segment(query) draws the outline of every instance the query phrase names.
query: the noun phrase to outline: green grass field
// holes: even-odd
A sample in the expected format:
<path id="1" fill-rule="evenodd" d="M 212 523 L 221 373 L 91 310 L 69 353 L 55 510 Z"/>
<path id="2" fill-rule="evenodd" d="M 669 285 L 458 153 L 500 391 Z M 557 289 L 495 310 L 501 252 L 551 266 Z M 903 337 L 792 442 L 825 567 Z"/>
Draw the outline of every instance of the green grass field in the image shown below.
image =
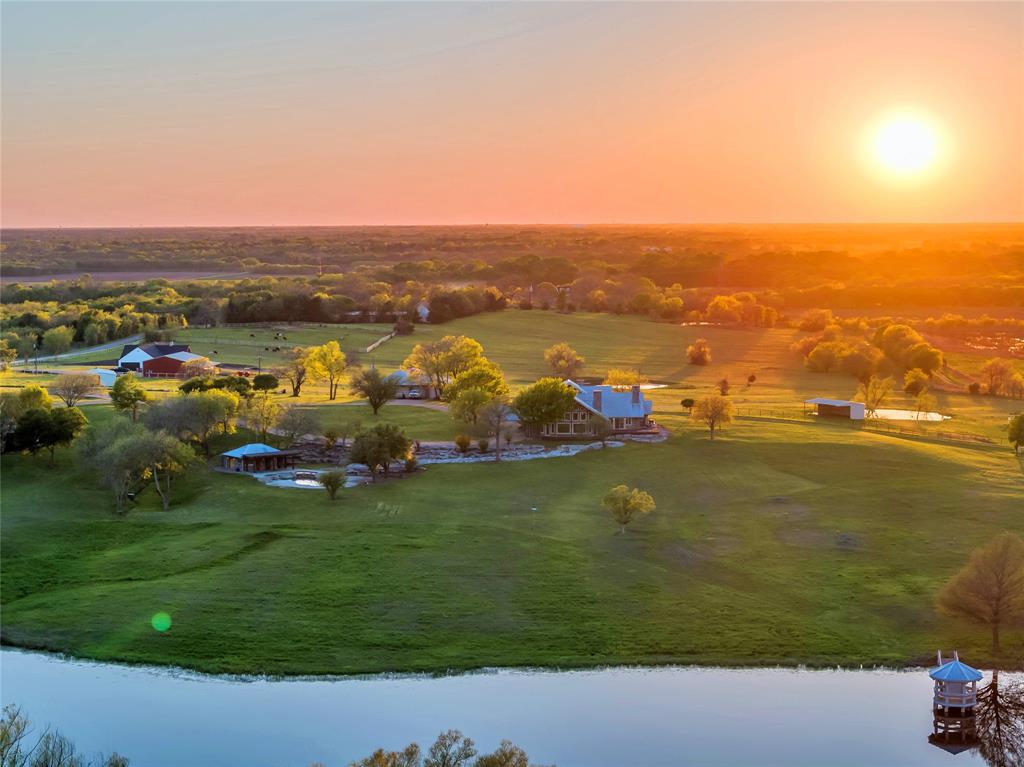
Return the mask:
<path id="1" fill-rule="evenodd" d="M 398 366 L 414 342 L 459 331 L 479 339 L 517 387 L 544 373 L 543 348 L 566 339 L 588 357 L 591 376 L 613 367 L 633 367 L 671 386 L 653 391 L 656 418 L 674 433 L 669 441 L 533 462 L 430 467 L 415 477 L 344 491 L 333 504 L 319 491 L 266 488 L 250 478 L 198 469 L 180 483 L 172 510 L 164 514 L 152 489 L 126 517 L 115 517 L 109 495 L 76 470 L 67 451 L 59 451 L 57 469 L 25 456 L 2 457 L 2 641 L 95 658 L 178 665 L 210 671 L 313 674 L 411 670 L 434 671 L 492 666 L 580 666 L 619 663 L 788 664 L 924 663 L 938 647 L 957 647 L 977 664 L 987 661 L 987 631 L 935 614 L 934 593 L 974 549 L 1002 530 L 1023 530 L 1024 471 L 1008 446 L 974 447 L 887 435 L 841 423 L 740 419 L 714 443 L 682 414 L 678 399 L 707 392 L 728 374 L 738 406 L 798 413 L 804 397 L 852 395 L 852 379 L 806 372 L 788 350 L 793 331 L 689 328 L 607 316 L 509 312 L 471 318 L 387 342 L 374 357 L 380 367 Z M 659 508 L 622 535 L 600 505 L 600 497 L 617 482 L 651 491 Z M 389 404 L 380 414 L 420 440 L 452 438 L 457 429 L 443 412 Z M 1012 402 L 950 395 L 956 421 L 996 437 Z M 316 394 L 300 399 L 327 423 L 338 418 L 373 419 L 365 404 L 323 403 Z M 699 335 L 710 340 L 715 360 L 705 369 L 684 365 L 685 346 Z M 1024 655 L 1024 626 L 1005 632 L 1006 659 L 1017 666 Z M 173 615 L 172 630 L 158 634 L 148 621 L 159 610 Z M 109 406 L 91 405 L 85 411 L 93 421 L 117 417 Z M 221 440 L 220 449 L 252 439 L 242 433 Z"/>

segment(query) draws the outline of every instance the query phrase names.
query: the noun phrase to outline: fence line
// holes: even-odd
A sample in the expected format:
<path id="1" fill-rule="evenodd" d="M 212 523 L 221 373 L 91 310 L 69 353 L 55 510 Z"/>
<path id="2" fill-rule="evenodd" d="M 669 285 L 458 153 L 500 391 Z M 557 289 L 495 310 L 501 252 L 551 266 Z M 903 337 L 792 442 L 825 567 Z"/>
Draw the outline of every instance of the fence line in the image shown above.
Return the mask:
<path id="1" fill-rule="evenodd" d="M 365 353 L 371 353 L 380 346 L 387 341 L 395 337 L 398 334 L 394 331 L 382 337 L 373 343 L 366 347 Z"/>

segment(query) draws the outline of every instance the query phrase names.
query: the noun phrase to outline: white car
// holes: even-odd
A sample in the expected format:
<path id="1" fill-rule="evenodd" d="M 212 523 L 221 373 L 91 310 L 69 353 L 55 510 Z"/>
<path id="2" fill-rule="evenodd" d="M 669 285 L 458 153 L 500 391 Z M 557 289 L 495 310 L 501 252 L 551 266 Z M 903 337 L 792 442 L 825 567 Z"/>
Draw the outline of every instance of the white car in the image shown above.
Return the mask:
<path id="1" fill-rule="evenodd" d="M 407 398 L 414 399 L 421 399 L 422 397 L 421 392 L 417 389 L 413 389 L 408 392 Z"/>

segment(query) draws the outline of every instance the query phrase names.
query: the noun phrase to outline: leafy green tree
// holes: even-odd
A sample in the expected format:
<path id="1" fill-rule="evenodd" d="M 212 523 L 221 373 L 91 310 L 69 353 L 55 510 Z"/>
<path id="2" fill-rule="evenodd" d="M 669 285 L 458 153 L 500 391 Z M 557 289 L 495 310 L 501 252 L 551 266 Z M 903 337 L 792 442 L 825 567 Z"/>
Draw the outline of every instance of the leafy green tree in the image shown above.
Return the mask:
<path id="1" fill-rule="evenodd" d="M 558 378 L 542 378 L 535 383 L 521 390 L 512 402 L 512 408 L 529 434 L 534 435 L 538 434 L 543 424 L 558 420 L 567 412 L 574 402 L 576 391 Z"/>
<path id="2" fill-rule="evenodd" d="M 618 485 L 610 490 L 604 497 L 602 502 L 605 509 L 609 511 L 620 526 L 620 534 L 625 533 L 626 528 L 637 516 L 649 513 L 655 510 L 655 503 L 651 495 L 644 491 L 624 485 Z"/>
<path id="3" fill-rule="evenodd" d="M 54 356 L 58 356 L 68 351 L 74 338 L 75 331 L 72 327 L 63 325 L 46 330 L 43 334 L 42 342 L 43 348 L 48 355 Z"/>
<path id="4" fill-rule="evenodd" d="M 279 385 L 279 381 L 277 377 L 270 373 L 259 373 L 252 380 L 253 388 L 257 391 L 275 391 Z"/>
<path id="5" fill-rule="evenodd" d="M 998 656 L 1000 652 L 1000 629 L 1002 625 L 1024 619 L 1024 543 L 1019 536 L 1006 531 L 992 540 L 986 547 L 974 551 L 965 567 L 955 574 L 938 594 L 938 609 L 946 615 L 965 617 L 991 628 L 992 655 Z"/>
<path id="6" fill-rule="evenodd" d="M 52 424 L 49 442 L 46 446 L 50 452 L 50 465 L 54 465 L 54 451 L 57 446 L 68 447 L 85 427 L 88 422 L 81 410 L 76 407 L 67 407 L 49 411 Z"/>
<path id="7" fill-rule="evenodd" d="M 450 402 L 457 398 L 462 392 L 472 389 L 476 389 L 484 391 L 492 397 L 505 396 L 510 392 L 499 365 L 481 357 L 468 368 L 454 378 L 445 390 L 444 399 Z"/>
<path id="8" fill-rule="evenodd" d="M 52 399 L 45 389 L 35 384 L 29 384 L 24 387 L 18 392 L 17 399 L 17 405 L 21 412 L 36 408 L 49 410 L 52 406 Z"/>
<path id="9" fill-rule="evenodd" d="M 680 400 L 680 405 L 688 411 L 688 413 L 692 414 L 692 410 L 695 404 L 695 400 L 692 398 L 684 398 Z"/>
<path id="10" fill-rule="evenodd" d="M 270 396 L 269 392 L 264 391 L 251 399 L 245 406 L 244 413 L 246 424 L 250 429 L 259 433 L 262 442 L 266 443 L 268 433 L 278 422 L 281 416 L 282 407 Z"/>
<path id="11" fill-rule="evenodd" d="M 930 384 L 931 380 L 925 372 L 918 368 L 914 368 L 905 372 L 904 379 L 903 392 L 916 396 L 927 390 Z"/>
<path id="12" fill-rule="evenodd" d="M 1024 445 L 1024 413 L 1013 416 L 1010 420 L 1008 426 L 1008 434 L 1009 442 L 1013 445 L 1015 454 L 1019 454 L 1021 446 Z"/>
<path id="13" fill-rule="evenodd" d="M 346 479 L 345 471 L 337 470 L 322 472 L 319 476 L 319 482 L 326 490 L 330 500 L 335 500 L 338 492 L 344 486 Z"/>
<path id="14" fill-rule="evenodd" d="M 122 420 L 114 420 L 102 425 L 90 427 L 78 441 L 77 446 L 79 458 L 84 465 L 95 473 L 102 484 L 114 493 L 116 512 L 122 514 L 129 497 L 143 486 L 149 467 L 147 455 L 139 450 L 147 432 L 140 424 Z"/>
<path id="15" fill-rule="evenodd" d="M 350 453 L 350 458 L 353 462 L 368 465 L 374 480 L 378 471 L 384 475 L 388 475 L 391 460 L 405 460 L 410 453 L 412 442 L 395 424 L 381 423 L 370 429 L 361 431 L 355 436 Z"/>
<path id="16" fill-rule="evenodd" d="M 11 346 L 7 340 L 0 340 L 0 374 L 8 372 L 16 360 L 18 355 L 17 348 Z"/>
<path id="17" fill-rule="evenodd" d="M 218 429 L 225 434 L 233 432 L 239 409 L 240 399 L 232 392 L 214 389 L 191 394 L 165 398 L 156 402 L 147 409 L 144 418 L 145 425 L 152 431 L 163 430 L 181 440 L 194 439 L 200 446 L 205 456 L 210 454 L 210 438 Z"/>
<path id="18" fill-rule="evenodd" d="M 375 368 L 359 369 L 353 374 L 351 382 L 351 393 L 361 398 L 366 399 L 372 410 L 374 415 L 378 414 L 380 408 L 396 395 L 398 387 L 397 381 L 390 376 L 383 375 L 379 369 Z"/>
<path id="19" fill-rule="evenodd" d="M 710 440 L 714 440 L 715 431 L 731 424 L 734 413 L 734 407 L 732 401 L 720 395 L 714 395 L 703 398 L 695 403 L 691 416 L 696 421 L 703 423 L 708 427 Z"/>
<path id="20" fill-rule="evenodd" d="M 348 364 L 346 358 L 337 341 L 330 341 L 322 345 L 313 348 L 309 351 L 308 360 L 308 367 L 311 377 L 315 380 L 326 380 L 328 385 L 329 400 L 333 401 L 336 397 L 339 386 Z"/>
<path id="21" fill-rule="evenodd" d="M 483 357 L 483 348 L 476 340 L 460 335 L 456 336 L 448 335 L 438 341 L 417 344 L 401 366 L 406 369 L 418 371 L 431 378 L 440 397 L 444 399 L 445 389 L 458 375 L 466 370 Z"/>
<path id="22" fill-rule="evenodd" d="M 555 344 L 544 351 L 544 357 L 554 376 L 564 380 L 575 378 L 582 370 L 585 364 L 585 358 L 582 356 L 567 343 L 563 341 Z"/>
<path id="23" fill-rule="evenodd" d="M 469 388 L 461 391 L 450 403 L 449 412 L 453 418 L 464 423 L 473 424 L 477 423 L 479 411 L 489 402 L 493 399 L 493 395 L 484 389 L 476 388 Z"/>
<path id="24" fill-rule="evenodd" d="M 606 385 L 610 385 L 617 390 L 629 390 L 632 386 L 642 384 L 648 382 L 648 378 L 635 370 L 625 369 L 609 369 L 603 382 Z"/>
<path id="25" fill-rule="evenodd" d="M 110 391 L 110 398 L 115 409 L 129 414 L 133 423 L 137 421 L 141 407 L 151 400 L 150 396 L 131 372 L 118 377 Z"/>
<path id="26" fill-rule="evenodd" d="M 17 449 L 31 454 L 34 459 L 40 450 L 48 448 L 54 441 L 54 431 L 51 411 L 39 408 L 32 408 L 23 413 L 18 420 L 13 436 L 13 442 Z"/>
<path id="27" fill-rule="evenodd" d="M 190 394 L 198 392 L 207 391 L 214 388 L 214 380 L 212 376 L 199 376 L 190 378 L 179 385 L 179 391 L 186 394 Z"/>
<path id="28" fill-rule="evenodd" d="M 142 478 L 152 480 L 154 487 L 161 499 L 162 507 L 165 512 L 170 508 L 173 478 L 184 473 L 195 460 L 195 454 L 192 449 L 171 435 L 161 431 L 140 434 L 132 442 L 141 462 L 147 467 L 142 473 Z"/>

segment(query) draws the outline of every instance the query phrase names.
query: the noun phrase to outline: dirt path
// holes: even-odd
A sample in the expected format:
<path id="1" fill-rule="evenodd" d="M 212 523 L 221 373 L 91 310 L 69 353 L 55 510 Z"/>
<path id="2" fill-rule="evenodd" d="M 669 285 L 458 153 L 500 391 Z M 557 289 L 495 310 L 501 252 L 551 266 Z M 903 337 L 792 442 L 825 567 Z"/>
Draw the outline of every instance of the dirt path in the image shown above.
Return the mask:
<path id="1" fill-rule="evenodd" d="M 48 355 L 30 359 L 27 363 L 23 360 L 16 360 L 12 366 L 20 366 L 33 365 L 37 362 L 60 361 L 66 360 L 96 352 L 116 350 L 120 350 L 124 345 L 128 344 L 137 343 L 143 339 L 141 334 L 132 336 L 105 343 L 100 345 L 69 351 L 60 355 Z"/>

